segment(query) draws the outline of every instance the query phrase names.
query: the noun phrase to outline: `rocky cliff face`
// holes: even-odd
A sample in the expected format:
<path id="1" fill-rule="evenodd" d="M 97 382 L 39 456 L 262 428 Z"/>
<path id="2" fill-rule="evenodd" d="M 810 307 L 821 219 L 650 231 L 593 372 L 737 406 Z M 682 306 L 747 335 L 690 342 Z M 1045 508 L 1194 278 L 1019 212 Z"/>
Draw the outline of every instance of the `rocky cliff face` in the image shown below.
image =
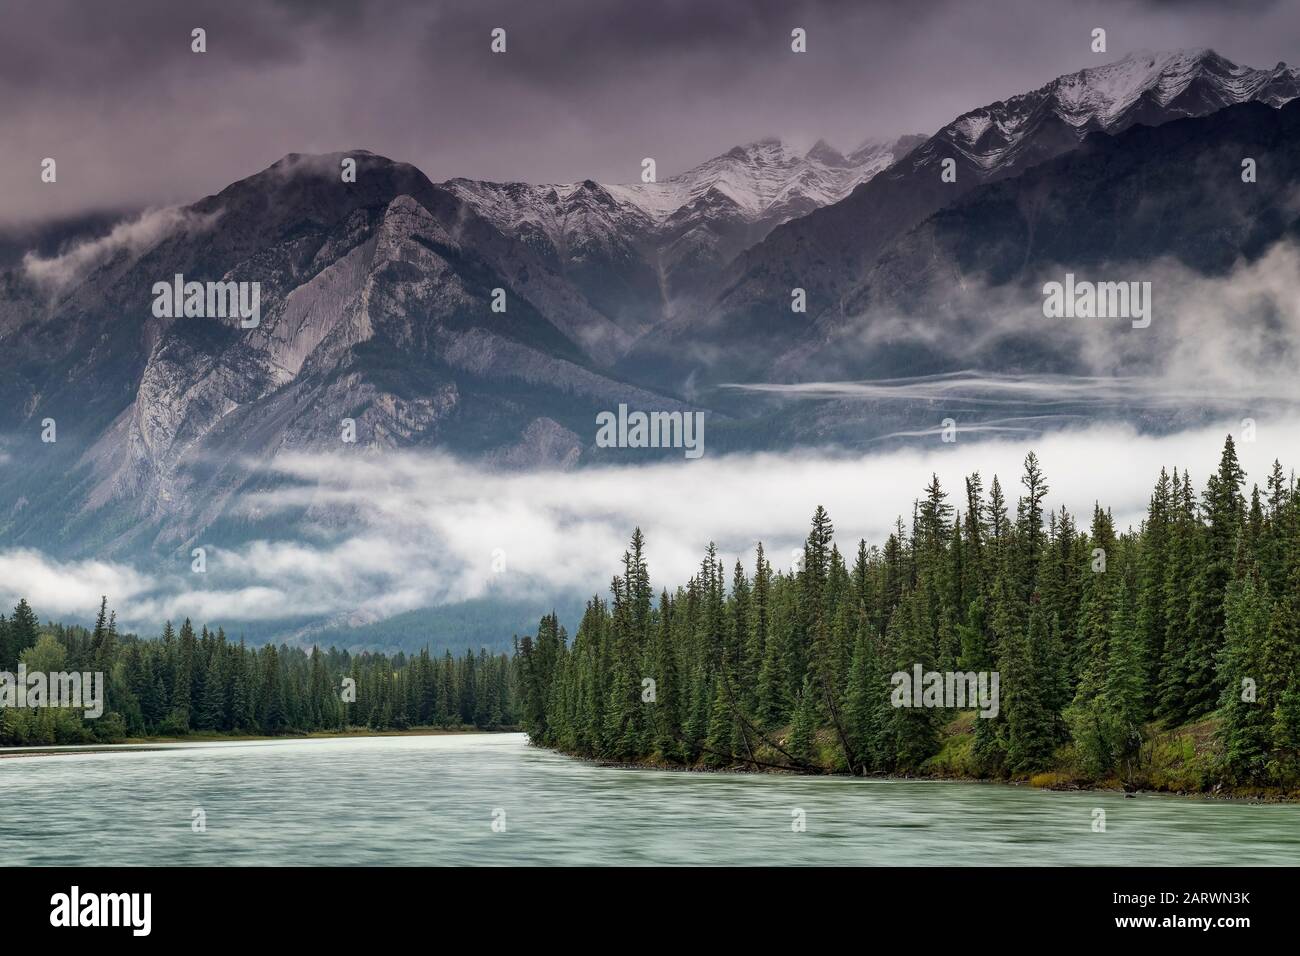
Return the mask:
<path id="1" fill-rule="evenodd" d="M 151 246 L 117 240 L 78 260 L 29 260 L 21 274 L 10 275 L 2 338 L 19 372 L 3 384 L 13 449 L 28 465 L 17 477 L 5 525 L 15 542 L 46 534 L 57 525 L 96 527 L 106 547 L 184 543 L 231 509 L 255 472 L 247 464 L 290 451 L 343 448 L 343 419 L 355 422 L 356 448 L 372 452 L 396 446 L 428 445 L 492 456 L 505 463 L 572 462 L 588 442 L 595 413 L 623 401 L 655 408 L 682 408 L 678 402 L 611 380 L 599 368 L 620 350 L 625 336 L 521 241 L 501 233 L 450 192 L 434 186 L 413 167 L 357 152 L 318 157 L 289 156 L 264 172 L 149 225 Z M 260 282 L 260 324 L 244 329 L 238 317 L 156 317 L 152 308 L 153 286 L 180 273 L 188 281 Z M 344 155 L 358 159 L 357 183 L 341 183 L 337 170 Z M 40 421 L 56 421 L 57 442 L 36 442 Z M 492 308 L 496 288 L 504 291 L 504 312 Z"/>

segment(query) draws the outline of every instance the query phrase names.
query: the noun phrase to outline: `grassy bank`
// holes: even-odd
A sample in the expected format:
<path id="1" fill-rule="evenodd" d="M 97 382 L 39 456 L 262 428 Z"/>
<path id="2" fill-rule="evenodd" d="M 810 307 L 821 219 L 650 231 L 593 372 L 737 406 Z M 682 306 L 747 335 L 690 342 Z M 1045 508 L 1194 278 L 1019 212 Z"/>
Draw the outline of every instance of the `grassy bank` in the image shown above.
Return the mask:
<path id="1" fill-rule="evenodd" d="M 1213 716 L 1170 729 L 1147 727 L 1147 739 L 1133 764 L 1104 775 L 1091 774 L 1082 767 L 1073 743 L 1057 749 L 1052 768 L 1029 775 L 1007 778 L 1007 781 L 1048 789 L 1096 789 L 1157 792 L 1261 800 L 1300 800 L 1300 790 L 1271 787 L 1237 787 L 1223 782 L 1222 753 L 1217 740 L 1218 718 Z M 973 712 L 963 714 L 943 728 L 941 750 L 921 766 L 920 775 L 945 778 L 988 779 L 980 774 L 974 759 L 974 727 L 977 717 Z"/>

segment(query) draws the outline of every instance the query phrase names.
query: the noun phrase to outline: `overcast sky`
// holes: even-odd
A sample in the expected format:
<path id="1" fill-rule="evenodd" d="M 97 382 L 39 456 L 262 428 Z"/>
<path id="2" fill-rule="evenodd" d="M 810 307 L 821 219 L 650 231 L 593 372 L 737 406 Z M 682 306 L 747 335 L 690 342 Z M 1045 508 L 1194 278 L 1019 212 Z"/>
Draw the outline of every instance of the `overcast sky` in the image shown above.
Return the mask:
<path id="1" fill-rule="evenodd" d="M 192 201 L 272 163 L 286 153 L 364 148 L 416 164 L 436 181 L 459 175 L 503 181 L 635 180 L 642 156 L 655 156 L 661 178 L 742 143 L 773 134 L 806 146 L 821 137 L 844 149 L 868 138 L 931 131 L 970 108 L 1040 86 L 1056 76 L 1144 49 L 1211 46 L 1230 59 L 1262 68 L 1298 58 L 1300 15 L 1294 2 L 1088 2 L 1084 0 L 879 0 L 602 0 L 376 0 L 281 0 L 256 3 L 225 0 L 0 0 L 0 225 L 96 210 Z M 1109 49 L 1104 57 L 1089 52 L 1089 32 L 1098 25 L 1108 29 Z M 507 29 L 508 53 L 494 56 L 488 46 L 494 26 Z M 40 160 L 57 159 L 58 183 L 39 183 Z M 790 30 L 807 29 L 808 53 L 790 53 Z M 191 53 L 190 30 L 206 28 L 208 52 Z"/>

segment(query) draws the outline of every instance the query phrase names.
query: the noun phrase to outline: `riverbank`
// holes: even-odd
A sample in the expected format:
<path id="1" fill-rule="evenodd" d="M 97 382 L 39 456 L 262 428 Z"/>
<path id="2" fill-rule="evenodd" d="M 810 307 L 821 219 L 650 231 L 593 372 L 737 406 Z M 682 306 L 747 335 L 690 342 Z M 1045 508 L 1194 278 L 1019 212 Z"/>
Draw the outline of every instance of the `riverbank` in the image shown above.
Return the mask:
<path id="1" fill-rule="evenodd" d="M 1216 738 L 1217 718 L 1212 717 L 1168 730 L 1151 729 L 1139 759 L 1124 778 L 1117 774 L 1098 776 L 1085 773 L 1071 744 L 1058 749 L 1053 767 L 1034 774 L 1001 776 L 982 773 L 975 763 L 974 753 L 976 713 L 967 711 L 946 725 L 941 732 L 939 751 L 913 771 L 904 773 L 871 773 L 864 776 L 880 779 L 907 780 L 946 780 L 977 783 L 994 783 L 1058 791 L 1087 791 L 1136 794 L 1155 793 L 1254 803 L 1300 803 L 1300 787 L 1236 786 L 1221 778 L 1221 755 Z M 753 760 L 726 760 L 707 755 L 691 765 L 653 758 L 637 761 L 613 761 L 593 759 L 582 754 L 566 754 L 600 766 L 627 769 L 652 769 L 699 773 L 811 775 L 848 775 L 839 742 L 832 730 L 822 730 L 814 740 L 814 756 L 806 768 L 791 768 L 788 757 L 769 743 L 751 742 Z M 788 727 L 769 736 L 774 744 L 784 747 L 789 734 Z"/>
<path id="2" fill-rule="evenodd" d="M 161 745 L 347 738 L 462 735 L 492 733 L 519 733 L 518 727 L 501 727 L 490 729 L 464 726 L 455 728 L 433 727 L 420 727 L 378 730 L 361 727 L 353 727 L 336 731 L 316 731 L 305 733 L 288 733 L 276 736 L 244 734 L 198 732 L 183 736 L 154 736 L 130 737 L 105 743 L 53 745 L 28 748 L 0 748 L 0 759 L 36 756 L 51 756 L 74 753 L 133 752 L 150 749 L 151 745 Z"/>

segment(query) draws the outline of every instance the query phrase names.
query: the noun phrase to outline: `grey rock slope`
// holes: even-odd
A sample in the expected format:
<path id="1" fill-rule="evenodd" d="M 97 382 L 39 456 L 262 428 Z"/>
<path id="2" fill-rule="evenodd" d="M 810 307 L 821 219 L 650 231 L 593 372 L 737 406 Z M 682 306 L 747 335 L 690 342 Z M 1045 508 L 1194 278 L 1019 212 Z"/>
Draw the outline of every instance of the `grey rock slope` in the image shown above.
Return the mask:
<path id="1" fill-rule="evenodd" d="M 500 232 L 449 191 L 434 186 L 414 167 L 360 152 L 289 158 L 185 209 L 153 214 L 125 233 L 57 260 L 37 260 L 6 276 L 0 338 L 14 370 L 0 385 L 11 469 L 1 521 L 9 541 L 46 543 L 54 535 L 107 549 L 184 544 L 220 518 L 257 479 L 246 463 L 291 451 L 342 448 L 342 419 L 354 419 L 360 452 L 424 445 L 537 465 L 572 462 L 591 439 L 595 412 L 624 402 L 656 408 L 680 408 L 679 403 L 614 381 L 599 370 L 620 350 L 622 333 L 523 243 Z M 261 283 L 261 323 L 244 329 L 236 318 L 159 318 L 152 315 L 153 285 L 179 274 L 196 281 L 223 280 Z M 357 183 L 341 183 L 338 165 L 345 154 L 358 160 Z M 57 442 L 36 440 L 46 418 L 56 421 Z M 491 310 L 492 289 L 506 290 L 506 312 Z"/>

